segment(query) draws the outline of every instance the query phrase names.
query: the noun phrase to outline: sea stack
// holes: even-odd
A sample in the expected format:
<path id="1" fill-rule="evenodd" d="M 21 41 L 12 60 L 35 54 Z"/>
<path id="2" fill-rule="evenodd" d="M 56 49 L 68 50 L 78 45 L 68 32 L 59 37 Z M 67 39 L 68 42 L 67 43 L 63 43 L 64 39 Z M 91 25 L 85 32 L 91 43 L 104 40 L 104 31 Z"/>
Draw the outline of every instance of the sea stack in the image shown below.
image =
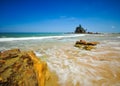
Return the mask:
<path id="1" fill-rule="evenodd" d="M 81 33 L 86 33 L 86 29 L 85 29 L 80 25 L 77 27 L 76 28 L 74 33 L 78 33 L 76 34 Z"/>

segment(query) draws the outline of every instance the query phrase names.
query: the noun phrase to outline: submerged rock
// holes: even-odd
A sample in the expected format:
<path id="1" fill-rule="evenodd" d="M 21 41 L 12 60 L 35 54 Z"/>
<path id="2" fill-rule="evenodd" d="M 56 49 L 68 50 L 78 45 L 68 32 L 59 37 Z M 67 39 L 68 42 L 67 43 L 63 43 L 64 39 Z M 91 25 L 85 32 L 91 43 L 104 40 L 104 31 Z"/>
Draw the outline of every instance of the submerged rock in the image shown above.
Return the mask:
<path id="1" fill-rule="evenodd" d="M 76 47 L 87 50 L 90 50 L 95 48 L 95 45 L 99 44 L 99 42 L 87 42 L 84 40 L 79 40 L 81 41 L 76 41 L 75 46 Z"/>
<path id="2" fill-rule="evenodd" d="M 44 62 L 37 58 L 33 52 L 32 51 L 28 52 L 23 52 L 18 49 L 14 49 L 10 50 L 4 51 L 0 53 L 0 86 L 48 86 L 47 83 L 51 82 L 51 83 L 53 82 L 52 77 L 53 77 L 50 73 L 50 72 L 47 67 L 47 63 Z M 55 86 L 55 84 L 52 84 L 52 86 Z"/>

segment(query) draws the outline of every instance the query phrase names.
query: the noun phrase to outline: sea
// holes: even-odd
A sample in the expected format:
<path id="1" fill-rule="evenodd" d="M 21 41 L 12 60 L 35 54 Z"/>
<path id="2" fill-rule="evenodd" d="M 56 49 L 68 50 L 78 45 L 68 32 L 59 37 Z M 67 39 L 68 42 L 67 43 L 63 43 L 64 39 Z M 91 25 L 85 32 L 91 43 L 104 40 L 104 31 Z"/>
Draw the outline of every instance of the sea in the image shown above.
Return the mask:
<path id="1" fill-rule="evenodd" d="M 32 50 L 37 56 L 39 58 L 47 63 L 49 69 L 57 75 L 58 79 L 59 86 L 120 86 L 120 34 L 115 33 L 111 33 L 91 34 L 75 34 L 57 33 L 0 33 L 0 52 L 11 49 L 18 48 L 24 51 L 28 51 Z M 101 43 L 94 47 L 96 48 L 89 51 L 85 50 L 74 47 L 75 43 L 80 40 L 84 40 L 89 42 L 96 41 Z"/>

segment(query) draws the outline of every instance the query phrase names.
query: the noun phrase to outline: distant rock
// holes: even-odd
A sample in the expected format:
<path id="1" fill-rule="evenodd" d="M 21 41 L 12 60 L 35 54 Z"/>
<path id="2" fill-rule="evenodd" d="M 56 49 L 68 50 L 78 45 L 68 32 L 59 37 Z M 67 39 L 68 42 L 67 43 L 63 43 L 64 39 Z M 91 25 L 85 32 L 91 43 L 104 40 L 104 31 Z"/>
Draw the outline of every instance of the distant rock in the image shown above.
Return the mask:
<path id="1" fill-rule="evenodd" d="M 102 34 L 98 32 L 87 32 L 87 29 L 83 28 L 80 24 L 77 28 L 76 26 L 74 33 L 77 34 L 83 34 L 81 33 L 86 34 Z"/>
<path id="2" fill-rule="evenodd" d="M 96 33 L 92 32 L 87 32 L 87 34 L 100 34 L 102 33 L 94 32 Z"/>
<path id="3" fill-rule="evenodd" d="M 93 34 L 93 32 L 86 32 L 89 34 Z"/>
<path id="4" fill-rule="evenodd" d="M 74 33 L 86 33 L 86 30 L 80 25 L 77 27 L 76 28 Z"/>

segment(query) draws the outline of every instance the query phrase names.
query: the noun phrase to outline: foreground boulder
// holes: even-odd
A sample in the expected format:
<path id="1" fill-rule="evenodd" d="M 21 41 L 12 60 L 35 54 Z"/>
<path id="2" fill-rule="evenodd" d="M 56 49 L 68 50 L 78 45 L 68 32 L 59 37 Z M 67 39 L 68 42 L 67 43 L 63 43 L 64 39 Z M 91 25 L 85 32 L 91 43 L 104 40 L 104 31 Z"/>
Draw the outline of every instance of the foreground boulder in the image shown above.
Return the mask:
<path id="1" fill-rule="evenodd" d="M 12 49 L 14 50 L 9 50 L 1 52 L 0 53 L 0 86 L 48 86 L 47 83 L 49 83 L 53 81 L 51 77 L 50 72 L 47 67 L 47 64 L 35 56 L 34 52 L 31 51 L 27 52 L 23 52 L 18 49 Z M 54 86 L 56 85 L 52 84 L 50 85 Z"/>
<path id="2" fill-rule="evenodd" d="M 87 42 L 84 40 L 79 40 L 81 41 L 76 41 L 75 46 L 76 47 L 87 50 L 90 50 L 95 48 L 95 45 L 99 44 L 99 42 Z"/>

